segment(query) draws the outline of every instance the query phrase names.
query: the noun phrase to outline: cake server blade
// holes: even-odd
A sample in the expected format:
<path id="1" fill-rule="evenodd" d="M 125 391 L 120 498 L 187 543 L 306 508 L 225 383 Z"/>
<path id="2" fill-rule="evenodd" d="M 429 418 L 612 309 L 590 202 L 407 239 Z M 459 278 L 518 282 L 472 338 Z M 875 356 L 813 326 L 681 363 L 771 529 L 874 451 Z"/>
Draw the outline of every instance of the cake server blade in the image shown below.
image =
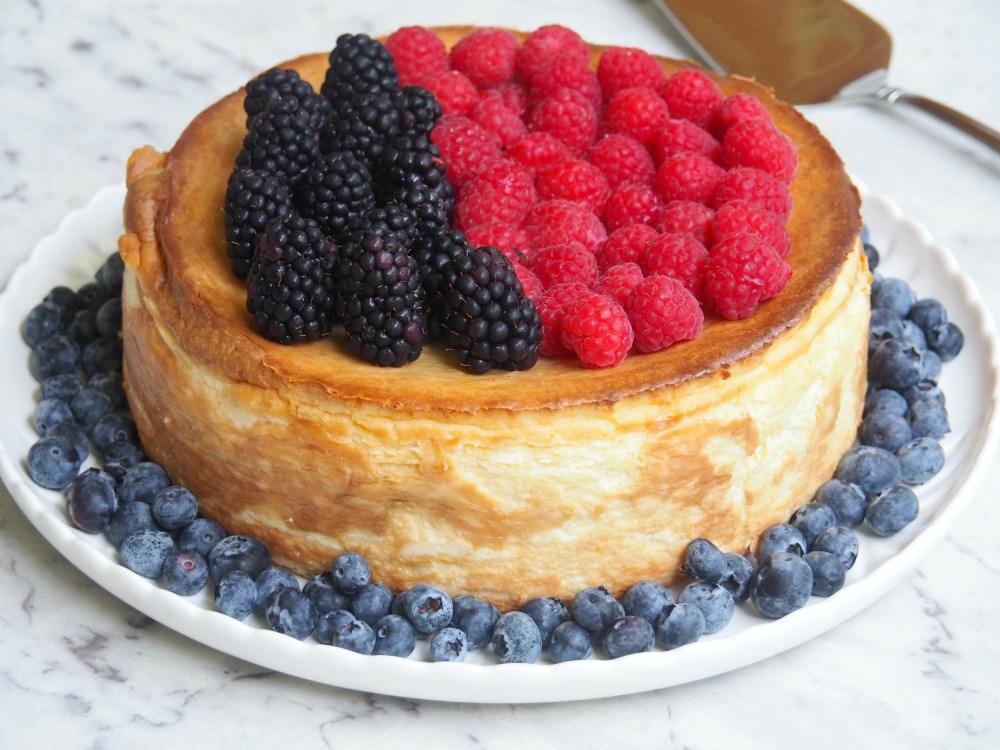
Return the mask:
<path id="1" fill-rule="evenodd" d="M 842 0 L 653 0 L 706 65 L 718 72 L 752 78 L 773 89 L 779 98 L 794 105 L 836 101 L 878 102 L 910 105 L 949 124 L 1000 153 L 1000 132 L 946 105 L 891 84 L 887 78 L 893 43 L 888 32 L 873 19 Z"/>

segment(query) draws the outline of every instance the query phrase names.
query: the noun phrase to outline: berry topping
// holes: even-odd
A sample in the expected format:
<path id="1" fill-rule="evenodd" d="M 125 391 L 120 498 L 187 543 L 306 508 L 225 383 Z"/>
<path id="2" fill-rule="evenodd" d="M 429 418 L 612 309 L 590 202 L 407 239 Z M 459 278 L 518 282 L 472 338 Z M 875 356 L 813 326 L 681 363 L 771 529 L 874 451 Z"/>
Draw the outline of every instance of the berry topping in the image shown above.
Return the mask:
<path id="1" fill-rule="evenodd" d="M 682 152 L 671 156 L 664 160 L 657 171 L 655 181 L 656 189 L 665 204 L 675 200 L 692 201 L 708 204 L 712 198 L 721 179 L 728 173 L 708 157 L 694 152 Z"/>
<path id="2" fill-rule="evenodd" d="M 783 258 L 787 256 L 790 250 L 790 238 L 784 225 L 771 214 L 750 201 L 742 200 L 734 200 L 720 206 L 713 218 L 711 235 L 715 243 L 733 234 L 746 233 L 752 234 L 771 247 Z"/>
<path id="3" fill-rule="evenodd" d="M 585 366 L 591 368 L 603 368 L 616 366 L 624 360 L 633 342 L 633 332 L 626 312 L 616 300 L 596 292 L 590 292 L 580 296 L 567 306 L 562 321 L 562 344 L 573 350 Z"/>
<path id="4" fill-rule="evenodd" d="M 630 136 L 619 133 L 606 135 L 595 144 L 588 158 L 590 162 L 601 170 L 607 179 L 609 186 L 613 189 L 630 184 L 652 185 L 655 177 L 655 165 L 649 151 L 641 142 Z"/>
<path id="5" fill-rule="evenodd" d="M 509 31 L 497 28 L 485 27 L 474 30 L 464 36 L 455 44 L 450 53 L 450 60 L 453 68 L 467 76 L 476 87 L 488 87 L 505 83 L 513 77 L 516 57 L 519 49 L 518 42 Z"/>
<path id="6" fill-rule="evenodd" d="M 699 153 L 718 163 L 722 157 L 721 145 L 710 133 L 689 120 L 675 118 L 668 121 L 661 130 L 654 135 L 650 144 L 650 150 L 657 165 L 672 155 L 685 152 L 692 152 Z"/>
<path id="7" fill-rule="evenodd" d="M 668 347 L 677 342 L 695 338 L 701 333 L 704 317 L 697 299 L 677 280 L 668 276 L 650 276 L 639 283 L 627 301 L 625 307 L 634 335 L 634 344 L 640 352 L 654 352 Z"/>
<path id="8" fill-rule="evenodd" d="M 731 126 L 745 119 L 762 118 L 769 118 L 770 114 L 764 105 L 755 97 L 747 93 L 739 92 L 725 98 L 717 111 L 715 120 L 711 127 L 715 133 L 722 137 Z"/>
<path id="9" fill-rule="evenodd" d="M 758 169 L 747 167 L 734 167 L 724 172 L 718 182 L 709 204 L 716 209 L 730 201 L 740 199 L 748 200 L 774 215 L 781 221 L 786 221 L 791 212 L 793 202 L 787 184 Z"/>
<path id="10" fill-rule="evenodd" d="M 571 158 L 572 154 L 566 144 L 551 134 L 543 131 L 530 133 L 507 149 L 507 155 L 521 163 L 533 176 L 546 167 Z"/>
<path id="11" fill-rule="evenodd" d="M 573 348 L 564 344 L 562 337 L 562 323 L 567 307 L 579 297 L 589 291 L 587 284 L 580 282 L 570 282 L 549 286 L 537 299 L 537 308 L 542 328 L 542 336 L 538 351 L 545 356 L 561 357 L 574 356 Z"/>
<path id="12" fill-rule="evenodd" d="M 375 204 L 375 195 L 371 176 L 366 161 L 350 151 L 335 151 L 321 155 L 308 171 L 298 188 L 296 197 L 298 206 L 304 216 L 313 219 L 326 234 L 338 241 L 345 239 L 348 232 Z"/>
<path id="13" fill-rule="evenodd" d="M 477 123 L 464 116 L 445 115 L 432 132 L 431 139 L 440 151 L 442 158 L 447 165 L 448 179 L 456 188 L 460 188 L 467 181 L 481 168 L 501 155 L 500 141 L 496 135 L 489 132 Z"/>
<path id="14" fill-rule="evenodd" d="M 609 100 L 621 90 L 635 86 L 646 87 L 656 91 L 666 82 L 666 75 L 657 60 L 644 50 L 625 47 L 611 47 L 603 53 L 599 62 L 597 72 L 605 100 Z"/>
<path id="15" fill-rule="evenodd" d="M 744 233 L 731 235 L 712 246 L 705 273 L 705 294 L 723 317 L 732 320 L 748 317 L 761 302 L 780 292 L 791 277 L 792 269 L 778 254 L 775 250 L 752 235 Z"/>
<path id="16" fill-rule="evenodd" d="M 583 206 L 566 200 L 551 200 L 537 203 L 528 213 L 525 219 L 524 228 L 528 235 L 533 248 L 541 248 L 551 244 L 563 243 L 574 240 L 580 242 L 584 247 L 593 252 L 603 243 L 607 236 L 607 231 L 598 217 Z"/>
<path id="17" fill-rule="evenodd" d="M 586 160 L 570 159 L 546 168 L 537 175 L 535 182 L 538 192 L 538 198 L 542 200 L 563 199 L 581 204 L 596 214 L 602 214 L 611 192 L 607 179 L 601 169 Z"/>
<path id="18" fill-rule="evenodd" d="M 441 38 L 428 28 L 420 26 L 407 26 L 399 29 L 388 36 L 385 42 L 385 47 L 392 55 L 397 71 L 400 84 L 404 86 L 412 84 L 422 84 L 426 79 L 449 69 L 449 59 L 447 50 Z"/>
<path id="19" fill-rule="evenodd" d="M 657 192 L 650 185 L 634 183 L 619 187 L 613 191 L 605 208 L 605 224 L 609 232 L 614 232 L 622 228 L 637 224 L 648 225 L 652 223 L 660 212 L 663 204 Z"/>
<path id="20" fill-rule="evenodd" d="M 277 99 L 290 99 L 312 115 L 312 123 L 315 128 L 319 129 L 332 114 L 332 109 L 329 100 L 315 92 L 309 82 L 302 80 L 297 71 L 293 69 L 272 68 L 256 77 L 247 83 L 244 107 L 247 114 L 246 124 L 249 130 L 255 117 L 261 113 L 269 103 Z"/>
<path id="21" fill-rule="evenodd" d="M 535 252 L 530 266 L 545 288 L 571 282 L 579 282 L 589 286 L 597 280 L 598 272 L 596 256 L 579 242 L 572 241 L 563 243 L 545 246 Z"/>
<path id="22" fill-rule="evenodd" d="M 257 171 L 261 170 L 277 175 L 293 186 L 299 181 L 320 154 L 318 131 L 308 111 L 299 105 L 296 99 L 277 99 L 272 101 L 255 117 L 243 142 L 243 147 L 236 159 L 236 168 L 247 168 Z"/>
<path id="23" fill-rule="evenodd" d="M 424 80 L 423 84 L 436 98 L 439 102 L 444 115 L 467 115 L 478 100 L 478 93 L 474 84 L 463 74 L 455 70 L 447 70 L 436 74 Z"/>
<path id="24" fill-rule="evenodd" d="M 650 243 L 640 258 L 640 263 L 647 276 L 664 275 L 677 280 L 697 299 L 702 300 L 706 270 L 709 258 L 709 252 L 692 234 L 662 234 Z"/>
<path id="25" fill-rule="evenodd" d="M 658 231 L 666 233 L 686 233 L 690 234 L 707 247 L 712 239 L 712 226 L 714 219 L 715 211 L 704 204 L 694 201 L 671 201 L 664 206 L 654 220 L 653 225 Z"/>
<path id="26" fill-rule="evenodd" d="M 516 69 L 522 78 L 530 84 L 536 74 L 548 60 L 559 57 L 565 57 L 581 61 L 589 61 L 590 54 L 589 45 L 574 31 L 561 25 L 547 25 L 539 28 L 528 35 L 521 47 L 516 58 Z"/>
<path id="27" fill-rule="evenodd" d="M 630 262 L 638 263 L 645 254 L 647 248 L 658 236 L 656 230 L 645 224 L 638 223 L 625 226 L 612 232 L 596 253 L 599 270 L 604 271 L 613 266 L 621 263 Z"/>
<path id="28" fill-rule="evenodd" d="M 670 115 L 667 105 L 661 97 L 651 88 L 638 86 L 620 90 L 608 101 L 603 114 L 603 124 L 609 133 L 619 133 L 631 136 L 648 146 L 656 135 L 669 121 Z"/>
<path id="29" fill-rule="evenodd" d="M 673 117 L 689 120 L 703 128 L 709 128 L 714 121 L 717 111 L 723 100 L 723 96 L 712 79 L 703 72 L 693 69 L 689 69 L 673 73 L 659 91 L 667 104 Z"/>
<path id="30" fill-rule="evenodd" d="M 529 130 L 547 132 L 565 144 L 571 153 L 581 156 L 587 153 L 595 142 L 598 134 L 598 116 L 592 104 L 578 92 L 570 89 L 561 89 L 555 93 L 542 99 L 530 113 L 528 122 Z"/>
<path id="31" fill-rule="evenodd" d="M 498 90 L 488 90 L 481 93 L 478 100 L 468 112 L 468 116 L 484 128 L 498 137 L 504 147 L 509 147 L 524 138 L 527 132 L 527 127 L 518 111 L 511 106 Z"/>
<path id="32" fill-rule="evenodd" d="M 593 286 L 593 290 L 615 299 L 624 306 L 644 277 L 641 267 L 637 263 L 629 262 L 624 262 L 612 266 L 602 273 Z"/>
<path id="33" fill-rule="evenodd" d="M 786 183 L 790 182 L 795 173 L 797 162 L 797 152 L 791 141 L 776 128 L 770 118 L 750 118 L 738 122 L 727 130 L 722 143 L 722 160 L 729 167 L 737 166 L 757 168 Z"/>
<path id="34" fill-rule="evenodd" d="M 395 94 L 399 88 L 398 73 L 392 56 L 383 44 L 365 34 L 342 34 L 337 39 L 334 47 L 329 56 L 329 66 L 320 92 L 330 100 L 336 110 L 348 102 L 357 94 Z"/>
<path id="35" fill-rule="evenodd" d="M 518 227 L 536 201 L 536 191 L 529 174 L 514 160 L 498 159 L 481 168 L 462 188 L 457 199 L 455 209 L 455 225 L 460 228 L 467 228 L 492 220 L 496 220 Z"/>

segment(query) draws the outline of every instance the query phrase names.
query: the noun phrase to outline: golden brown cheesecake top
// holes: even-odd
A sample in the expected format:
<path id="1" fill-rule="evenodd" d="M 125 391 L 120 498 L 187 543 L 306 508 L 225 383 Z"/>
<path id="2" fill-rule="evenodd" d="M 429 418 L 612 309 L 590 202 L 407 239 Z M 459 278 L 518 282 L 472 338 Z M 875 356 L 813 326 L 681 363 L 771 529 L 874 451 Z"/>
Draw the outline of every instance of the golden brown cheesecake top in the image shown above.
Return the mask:
<path id="1" fill-rule="evenodd" d="M 127 265 L 148 282 L 168 284 L 178 312 L 167 321 L 174 335 L 193 357 L 212 363 L 231 379 L 266 388 L 316 389 L 317 396 L 363 401 L 405 411 L 432 409 L 455 411 L 550 409 L 570 404 L 612 402 L 633 393 L 664 387 L 727 368 L 748 354 L 768 345 L 777 335 L 806 316 L 839 273 L 860 232 L 859 198 L 836 153 L 815 127 L 792 108 L 775 100 L 766 89 L 750 81 L 713 76 L 724 95 L 743 91 L 758 97 L 770 112 L 777 127 L 792 139 L 798 148 L 798 172 L 790 187 L 795 205 L 786 225 L 793 244 L 787 259 L 795 271 L 783 293 L 761 305 L 750 318 L 734 322 L 708 317 L 701 337 L 649 355 L 632 352 L 620 366 L 604 370 L 585 369 L 578 361 L 542 357 L 532 370 L 469 375 L 439 343 L 427 346 L 419 359 L 402 368 L 378 368 L 350 353 L 340 337 L 286 347 L 255 333 L 245 306 L 245 285 L 231 273 L 225 245 L 222 209 L 227 181 L 246 131 L 242 89 L 225 97 L 195 118 L 167 155 L 147 147 L 136 152 L 129 163 L 125 214 L 126 232 L 119 244 Z M 285 63 L 318 88 L 327 69 L 327 55 L 313 53 Z M 467 26 L 436 29 L 449 47 L 471 29 Z M 660 58 L 667 74 L 694 64 Z M 594 65 L 604 48 L 592 47 Z"/>

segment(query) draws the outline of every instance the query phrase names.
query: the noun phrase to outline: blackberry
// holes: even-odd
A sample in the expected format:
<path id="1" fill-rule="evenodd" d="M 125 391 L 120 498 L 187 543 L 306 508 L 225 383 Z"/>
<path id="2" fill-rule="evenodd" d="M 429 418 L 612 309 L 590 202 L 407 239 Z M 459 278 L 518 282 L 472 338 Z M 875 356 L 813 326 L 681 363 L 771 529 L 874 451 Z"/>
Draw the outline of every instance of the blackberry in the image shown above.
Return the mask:
<path id="1" fill-rule="evenodd" d="M 386 142 L 384 147 L 373 167 L 373 172 L 378 190 L 383 197 L 391 193 L 398 187 L 404 185 L 425 185 L 436 190 L 445 182 L 445 168 L 439 148 L 425 135 L 411 134 L 401 134 Z"/>
<path id="2" fill-rule="evenodd" d="M 344 246 L 338 272 L 337 295 L 337 314 L 344 326 L 350 348 L 365 359 L 380 366 L 400 366 L 417 359 L 427 338 L 427 315 L 425 294 L 421 286 L 417 264 L 397 238 L 395 232 L 382 227 L 360 229 Z"/>
<path id="3" fill-rule="evenodd" d="M 459 363 L 478 375 L 495 368 L 510 370 L 528 369 L 536 363 L 541 335 L 541 323 L 533 302 L 525 296 L 510 260 L 498 248 L 486 246 L 458 256 L 450 262 L 450 272 L 454 274 L 454 283 L 438 289 L 436 293 L 440 298 L 439 316 L 446 343 L 457 352 Z"/>
<path id="4" fill-rule="evenodd" d="M 417 85 L 410 85 L 402 88 L 401 92 L 395 98 L 396 107 L 399 112 L 400 130 L 405 133 L 411 133 L 429 137 L 431 131 L 443 114 L 441 105 L 433 93 L 425 88 Z"/>
<path id="5" fill-rule="evenodd" d="M 382 43 L 364 34 L 344 34 L 339 37 L 329 56 L 329 66 L 320 92 L 338 109 L 356 94 L 387 94 L 394 95 L 399 92 L 399 81 L 394 59 Z"/>
<path id="6" fill-rule="evenodd" d="M 245 278 L 250 268 L 259 237 L 272 219 L 290 217 L 292 210 L 292 202 L 289 189 L 278 176 L 264 170 L 237 169 L 230 175 L 224 201 L 224 223 L 228 254 L 233 272 L 238 277 Z"/>
<path id="7" fill-rule="evenodd" d="M 405 206 L 417 216 L 423 231 L 438 230 L 446 230 L 450 228 L 454 209 L 454 193 L 449 184 L 445 182 L 442 190 L 435 190 L 423 185 L 407 185 L 399 186 L 394 192 L 387 196 L 387 202 Z"/>
<path id="8" fill-rule="evenodd" d="M 317 128 L 313 126 L 309 113 L 294 100 L 276 99 L 268 104 L 254 120 L 236 160 L 236 167 L 243 168 L 262 169 L 284 177 L 288 184 L 295 186 L 320 154 Z"/>
<path id="9" fill-rule="evenodd" d="M 408 252 L 421 237 L 421 227 L 416 214 L 406 206 L 394 203 L 388 203 L 374 209 L 368 214 L 363 223 L 363 227 L 381 232 L 392 232 L 398 241 Z"/>
<path id="10" fill-rule="evenodd" d="M 277 99 L 293 100 L 309 113 L 313 126 L 318 129 L 332 116 L 332 106 L 328 99 L 315 91 L 310 83 L 302 79 L 296 70 L 276 67 L 262 73 L 247 83 L 244 109 L 247 114 L 246 124 L 249 131 L 255 117 L 263 111 L 267 104 Z"/>
<path id="11" fill-rule="evenodd" d="M 399 134 L 399 113 L 395 107 L 392 97 L 387 94 L 357 94 L 340 104 L 336 113 L 320 134 L 320 146 L 323 151 L 335 150 L 352 150 L 372 162 L 379 159 L 386 144 Z"/>
<path id="12" fill-rule="evenodd" d="M 347 232 L 374 206 L 375 198 L 371 175 L 365 162 L 351 151 L 326 153 L 319 157 L 309 170 L 297 189 L 298 206 L 304 215 L 317 221 L 321 228 L 338 242 L 346 238 Z"/>
<path id="13" fill-rule="evenodd" d="M 441 338 L 443 334 L 440 326 L 442 290 L 454 287 L 457 282 L 457 261 L 462 256 L 471 254 L 473 250 L 464 233 L 458 230 L 437 230 L 424 233 L 419 237 L 411 251 L 412 255 L 417 262 L 423 287 L 427 296 L 428 304 L 428 332 L 431 339 Z"/>
<path id="14" fill-rule="evenodd" d="M 296 215 L 283 220 L 279 219 L 271 222 L 262 236 L 247 279 L 247 308 L 253 318 L 254 325 L 261 334 L 282 344 L 318 338 L 329 333 L 333 324 L 335 272 L 338 258 L 337 247 L 322 231 L 315 221 Z"/>

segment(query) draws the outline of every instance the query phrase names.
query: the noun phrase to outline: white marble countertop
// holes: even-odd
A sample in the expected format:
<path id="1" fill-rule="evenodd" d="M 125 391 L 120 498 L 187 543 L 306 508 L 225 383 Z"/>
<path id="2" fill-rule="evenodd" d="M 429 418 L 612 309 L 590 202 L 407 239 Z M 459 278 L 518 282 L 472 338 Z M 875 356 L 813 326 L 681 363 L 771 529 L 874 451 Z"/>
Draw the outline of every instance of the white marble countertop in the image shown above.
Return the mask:
<path id="1" fill-rule="evenodd" d="M 1000 570 L 996 558 L 1000 506 L 993 504 L 1000 471 L 995 465 L 969 508 L 918 569 L 877 603 L 829 633 L 767 661 L 697 683 L 624 698 L 538 706 L 462 705 L 394 699 L 321 686 L 241 662 L 178 635 L 123 604 L 78 572 L 31 527 L 4 489 L 0 495 L 0 748 L 112 748 L 190 742 L 209 747 L 339 747 L 362 746 L 507 747 L 821 747 L 1000 747 L 1000 649 L 995 633 L 1000 611 Z M 355 6 L 342 2 L 243 3 L 232 0 L 156 2 L 38 0 L 5 4 L 0 41 L 0 283 L 67 211 L 83 206 L 98 188 L 121 181 L 130 150 L 145 143 L 166 150 L 195 113 L 263 68 L 304 51 L 329 49 L 342 31 L 384 33 L 410 23 L 479 23 L 531 28 L 546 23 L 570 24 L 589 40 L 638 46 L 668 54 L 684 54 L 647 0 L 531 0 L 399 3 L 371 0 Z M 976 280 L 996 318 L 1000 316 L 1000 223 L 1000 157 L 922 116 L 878 107 L 810 107 L 806 114 L 825 131 L 855 175 L 926 225 Z M 1000 12 L 994 0 L 955 2 L 864 0 L 858 4 L 884 23 L 896 39 L 891 79 L 1000 127 L 1000 56 L 995 38 Z"/>

